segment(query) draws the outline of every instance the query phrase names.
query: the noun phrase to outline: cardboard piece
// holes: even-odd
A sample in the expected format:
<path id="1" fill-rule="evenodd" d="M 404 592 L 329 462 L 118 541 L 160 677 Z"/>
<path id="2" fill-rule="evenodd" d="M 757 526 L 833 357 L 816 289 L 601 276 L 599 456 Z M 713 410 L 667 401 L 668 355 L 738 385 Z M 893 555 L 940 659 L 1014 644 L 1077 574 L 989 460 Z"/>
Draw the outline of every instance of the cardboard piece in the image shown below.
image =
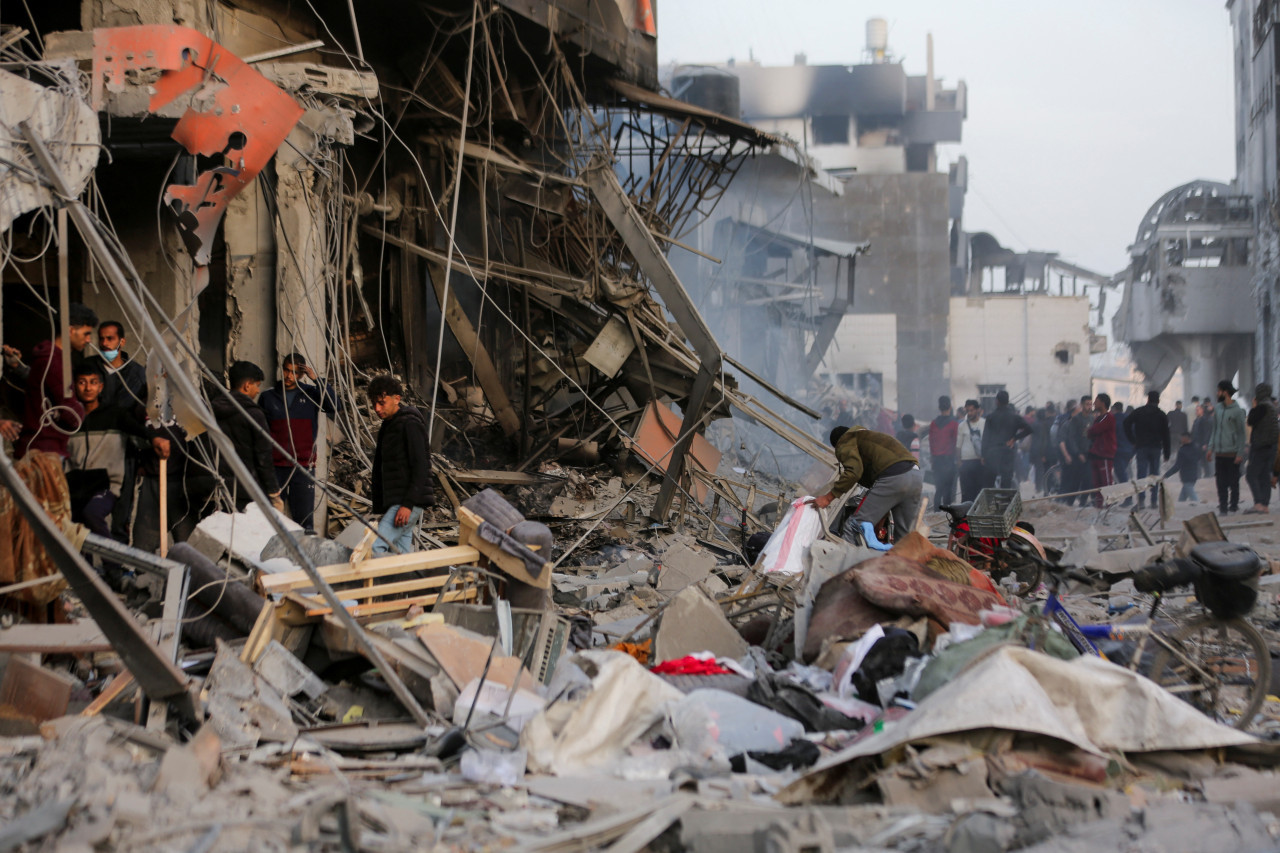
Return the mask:
<path id="1" fill-rule="evenodd" d="M 0 707 L 9 715 L 41 722 L 65 715 L 75 680 L 64 674 L 43 668 L 25 658 L 14 655 L 10 658 L 0 685 Z"/>
<path id="2" fill-rule="evenodd" d="M 494 639 L 452 625 L 432 624 L 419 629 L 416 634 L 427 650 L 460 691 L 483 674 Z M 521 667 L 521 659 L 495 653 L 485 680 L 508 688 L 513 685 Z M 520 687 L 534 691 L 536 682 L 527 666 L 520 678 Z"/>
<path id="3" fill-rule="evenodd" d="M 680 592 L 664 612 L 654 641 L 653 664 L 683 657 L 692 653 L 708 651 L 719 657 L 738 658 L 747 652 L 748 644 L 728 621 L 718 605 L 694 585 Z"/>

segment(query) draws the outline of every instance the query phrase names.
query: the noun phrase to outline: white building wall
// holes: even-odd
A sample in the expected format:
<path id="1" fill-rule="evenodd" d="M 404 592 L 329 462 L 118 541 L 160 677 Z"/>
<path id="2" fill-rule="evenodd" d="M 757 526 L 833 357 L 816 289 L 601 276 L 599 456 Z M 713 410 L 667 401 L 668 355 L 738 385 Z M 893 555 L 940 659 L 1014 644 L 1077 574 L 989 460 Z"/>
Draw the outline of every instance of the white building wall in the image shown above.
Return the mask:
<path id="1" fill-rule="evenodd" d="M 1051 400 L 1056 402 L 1090 393 L 1089 304 L 1087 297 L 1030 296 L 962 297 L 952 298 L 949 322 L 949 340 L 951 396 L 958 405 L 968 398 L 978 397 L 978 385 L 1004 385 L 1013 399 L 1025 405 L 1041 405 Z M 1058 355 L 1064 349 L 1068 355 L 1065 364 Z"/>
<path id="2" fill-rule="evenodd" d="M 838 385 L 838 374 L 858 374 L 867 373 L 880 374 L 882 383 L 882 405 L 896 412 L 898 408 L 897 341 L 897 317 L 893 314 L 848 314 L 843 319 L 817 373 L 826 373 L 833 384 Z"/>

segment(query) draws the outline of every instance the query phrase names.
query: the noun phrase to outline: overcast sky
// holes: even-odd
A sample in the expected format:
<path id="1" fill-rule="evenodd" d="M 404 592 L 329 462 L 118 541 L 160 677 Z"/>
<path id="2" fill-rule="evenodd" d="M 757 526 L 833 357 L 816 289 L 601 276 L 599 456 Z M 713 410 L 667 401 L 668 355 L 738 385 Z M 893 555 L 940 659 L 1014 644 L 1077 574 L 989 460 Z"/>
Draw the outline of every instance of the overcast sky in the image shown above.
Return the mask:
<path id="1" fill-rule="evenodd" d="M 924 74 L 926 33 L 934 34 L 935 73 L 948 87 L 963 78 L 970 90 L 962 143 L 939 147 L 940 161 L 967 155 L 971 181 L 964 214 L 966 231 L 989 231 L 1009 248 L 1058 251 L 1065 259 L 1108 275 L 1122 269 L 1141 217 L 1160 194 L 1196 178 L 1231 181 L 1235 172 L 1231 28 L 1223 0 L 985 0 L 982 4 L 952 0 L 881 0 L 877 4 L 845 0 L 663 0 L 657 4 L 659 62 L 706 63 L 753 57 L 767 65 L 792 64 L 796 53 L 805 52 L 809 64 L 853 64 L 861 61 L 868 17 L 888 19 L 890 49 L 914 76 Z"/>

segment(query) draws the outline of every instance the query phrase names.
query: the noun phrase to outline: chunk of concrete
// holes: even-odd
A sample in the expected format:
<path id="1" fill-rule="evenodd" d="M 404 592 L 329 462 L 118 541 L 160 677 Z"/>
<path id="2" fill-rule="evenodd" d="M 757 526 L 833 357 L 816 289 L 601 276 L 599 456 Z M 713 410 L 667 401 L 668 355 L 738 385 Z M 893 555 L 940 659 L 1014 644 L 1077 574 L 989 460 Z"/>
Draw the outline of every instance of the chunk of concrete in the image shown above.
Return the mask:
<path id="1" fill-rule="evenodd" d="M 276 531 L 258 505 L 250 503 L 242 513 L 215 512 L 200 522 L 189 538 L 187 543 L 215 563 L 227 554 L 249 566 L 255 566 L 262 558 L 262 553 L 272 538 L 276 536 Z M 285 529 L 297 536 L 301 535 L 302 527 L 277 511 L 272 510 Z"/>
<path id="2" fill-rule="evenodd" d="M 678 592 L 708 577 L 716 564 L 716 557 L 705 551 L 697 550 L 682 542 L 672 546 L 661 557 L 662 568 L 659 574 L 657 589 L 662 592 Z"/>
<path id="3" fill-rule="evenodd" d="M 655 637 L 652 663 L 681 658 L 692 653 L 707 651 L 719 657 L 738 658 L 745 654 L 749 646 L 725 617 L 719 605 L 696 587 L 688 587 L 676 595 L 664 612 Z"/>

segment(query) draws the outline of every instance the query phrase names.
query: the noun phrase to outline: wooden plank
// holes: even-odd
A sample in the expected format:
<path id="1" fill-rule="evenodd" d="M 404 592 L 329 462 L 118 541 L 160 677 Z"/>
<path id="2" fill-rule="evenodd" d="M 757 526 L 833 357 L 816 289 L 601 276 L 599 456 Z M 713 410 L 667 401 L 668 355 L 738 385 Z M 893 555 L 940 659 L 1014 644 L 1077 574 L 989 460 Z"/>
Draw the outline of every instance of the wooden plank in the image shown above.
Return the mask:
<path id="1" fill-rule="evenodd" d="M 118 698 L 128 688 L 134 684 L 134 680 L 132 674 L 126 670 L 113 677 L 111 681 L 90 704 L 81 712 L 81 716 L 95 716 Z"/>
<path id="2" fill-rule="evenodd" d="M 50 654 L 85 653 L 111 651 L 112 645 L 93 621 L 85 621 L 69 624 L 33 624 L 17 625 L 0 631 L 0 652 Z"/>
<path id="3" fill-rule="evenodd" d="M 477 594 L 476 590 L 472 589 L 439 594 L 435 594 L 399 599 L 394 601 L 370 603 L 347 608 L 347 612 L 356 617 L 394 612 L 407 609 L 416 604 L 427 605 L 434 604 L 438 601 L 448 602 L 474 599 Z M 307 610 L 307 616 L 324 616 L 333 612 L 326 605 Z"/>
<path id="4" fill-rule="evenodd" d="M 442 587 L 448 582 L 450 575 L 446 573 L 434 577 L 402 581 L 353 589 L 337 590 L 339 597 L 345 600 L 362 600 Z"/>
<path id="5" fill-rule="evenodd" d="M 364 561 L 354 568 L 346 563 L 321 567 L 317 569 L 321 578 L 330 584 L 370 579 L 416 570 L 423 570 L 456 565 L 472 565 L 479 559 L 480 553 L 474 548 L 467 546 L 455 546 L 441 549 L 369 559 Z M 259 581 L 265 594 L 311 587 L 311 580 L 305 571 L 298 570 L 262 576 Z"/>

